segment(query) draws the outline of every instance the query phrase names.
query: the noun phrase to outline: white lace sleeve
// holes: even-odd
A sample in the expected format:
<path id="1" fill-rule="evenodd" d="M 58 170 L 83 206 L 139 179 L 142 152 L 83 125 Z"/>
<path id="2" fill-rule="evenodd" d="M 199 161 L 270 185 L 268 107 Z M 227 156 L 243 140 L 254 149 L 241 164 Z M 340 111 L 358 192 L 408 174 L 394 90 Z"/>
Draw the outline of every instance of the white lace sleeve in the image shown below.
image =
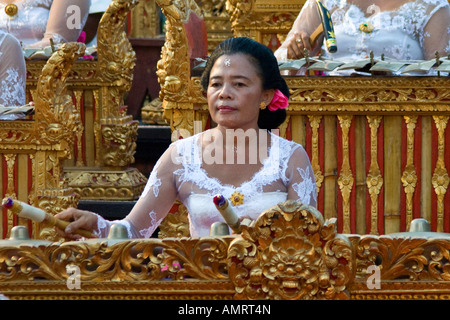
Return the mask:
<path id="1" fill-rule="evenodd" d="M 286 176 L 288 183 L 288 199 L 297 200 L 301 201 L 303 203 L 316 207 L 317 203 L 317 190 L 314 173 L 308 156 L 304 148 L 300 146 L 294 150 L 290 158 L 287 170 L 286 171 Z"/>
<path id="2" fill-rule="evenodd" d="M 26 67 L 21 47 L 17 39 L 11 35 L 0 31 L 0 104 L 7 106 L 20 106 L 25 104 L 25 95 Z M 17 117 L 13 117 L 14 120 Z"/>
<path id="3" fill-rule="evenodd" d="M 146 187 L 130 213 L 127 217 L 122 220 L 108 221 L 100 217 L 97 220 L 97 232 L 99 237 L 106 237 L 112 224 L 119 223 L 126 226 L 130 238 L 146 238 L 151 237 L 153 233 L 170 210 L 177 198 L 178 193 L 175 183 L 173 172 L 179 167 L 173 160 L 172 153 L 175 147 L 171 145 L 158 161 L 154 167 L 148 180 Z"/>

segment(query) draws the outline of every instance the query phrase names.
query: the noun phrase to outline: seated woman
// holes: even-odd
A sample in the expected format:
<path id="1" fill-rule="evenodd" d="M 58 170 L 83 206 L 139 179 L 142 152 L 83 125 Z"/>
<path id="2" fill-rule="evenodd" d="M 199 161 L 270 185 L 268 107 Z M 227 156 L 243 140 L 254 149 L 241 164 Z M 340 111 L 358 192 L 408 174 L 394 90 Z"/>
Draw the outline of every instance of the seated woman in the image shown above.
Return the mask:
<path id="1" fill-rule="evenodd" d="M 0 29 L 15 36 L 21 42 L 24 47 L 41 47 L 50 46 L 50 37 L 55 44 L 67 42 L 76 41 L 80 34 L 86 21 L 89 12 L 90 0 L 18 0 L 14 1 L 4 0 L 0 0 Z"/>
<path id="2" fill-rule="evenodd" d="M 423 0 L 399 0 L 395 1 L 375 0 L 322 0 L 323 4 L 330 11 L 335 33 L 338 50 L 334 53 L 327 53 L 326 48 L 322 50 L 326 57 L 345 62 L 349 62 L 369 57 L 370 51 L 373 51 L 375 57 L 380 57 L 383 53 L 386 58 L 400 60 L 423 60 L 434 59 L 436 50 L 442 56 L 450 55 L 450 7 L 447 0 L 437 0 L 433 1 Z M 316 43 L 310 44 L 310 36 L 321 23 L 315 0 L 307 0 L 286 39 L 275 54 L 278 60 L 297 59 L 304 57 L 304 47 L 310 51 L 314 56 L 322 46 L 323 35 Z"/>
<path id="3" fill-rule="evenodd" d="M 7 106 L 19 106 L 25 104 L 25 92 L 26 70 L 23 53 L 21 47 L 30 47 L 39 48 L 51 45 L 50 38 L 56 45 L 65 42 L 77 41 L 86 20 L 89 10 L 90 0 L 0 0 L 0 90 L 0 104 Z M 16 114 L 1 118 L 10 120 L 21 116 Z"/>
<path id="4" fill-rule="evenodd" d="M 289 91 L 286 83 L 280 74 L 277 61 L 269 48 L 249 38 L 242 37 L 225 40 L 213 52 L 202 75 L 201 82 L 206 94 L 211 118 L 218 125 L 214 128 L 174 142 L 156 163 L 144 191 L 129 215 L 119 222 L 127 226 L 130 237 L 150 237 L 178 198 L 189 210 L 190 233 L 192 237 L 209 235 L 211 223 L 224 220 L 213 203 L 213 196 L 220 194 L 227 198 L 238 216 L 255 219 L 265 210 L 288 199 L 299 200 L 308 205 L 316 206 L 316 186 L 314 174 L 307 154 L 301 145 L 284 139 L 271 132 L 285 120 Z M 64 231 L 67 238 L 76 237 L 71 231 L 81 228 L 96 232 L 99 237 L 107 237 L 111 223 L 95 213 L 69 208 L 55 216 L 64 220 L 73 220 Z"/>

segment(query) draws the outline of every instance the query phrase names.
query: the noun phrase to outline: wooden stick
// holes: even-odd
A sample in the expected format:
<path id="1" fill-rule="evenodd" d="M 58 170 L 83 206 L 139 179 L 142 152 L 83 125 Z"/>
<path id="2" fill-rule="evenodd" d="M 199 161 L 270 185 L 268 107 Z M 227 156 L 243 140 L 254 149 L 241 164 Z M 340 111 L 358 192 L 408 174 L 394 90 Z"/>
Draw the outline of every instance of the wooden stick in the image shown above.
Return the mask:
<path id="1" fill-rule="evenodd" d="M 320 35 L 324 32 L 323 26 L 322 22 L 310 36 L 310 43 L 312 47 L 314 43 L 315 43 Z"/>
<path id="2" fill-rule="evenodd" d="M 213 201 L 216 206 L 216 207 L 223 217 L 225 221 L 236 233 L 240 233 L 241 232 L 240 227 L 240 223 L 238 217 L 234 211 L 229 204 L 228 200 L 226 199 L 221 195 L 216 195 L 213 199 Z"/>
<path id="3" fill-rule="evenodd" d="M 16 200 L 9 198 L 4 198 L 2 202 L 2 206 L 22 218 L 26 218 L 39 223 L 45 222 L 51 226 L 55 226 L 63 230 L 68 226 L 70 222 L 59 219 L 39 208 L 31 206 L 26 203 Z M 91 232 L 83 229 L 79 229 L 72 232 L 87 238 L 95 238 L 95 235 Z"/>

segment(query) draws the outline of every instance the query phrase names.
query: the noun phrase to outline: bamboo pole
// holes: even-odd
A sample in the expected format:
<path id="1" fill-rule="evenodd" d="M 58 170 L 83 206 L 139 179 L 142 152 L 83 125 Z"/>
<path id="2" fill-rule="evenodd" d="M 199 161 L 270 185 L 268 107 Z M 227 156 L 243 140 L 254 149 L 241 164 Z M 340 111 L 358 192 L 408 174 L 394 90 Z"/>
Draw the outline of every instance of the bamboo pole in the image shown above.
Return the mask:
<path id="1" fill-rule="evenodd" d="M 324 116 L 324 134 L 325 138 L 324 145 L 324 208 L 323 212 L 325 220 L 326 219 L 337 217 L 337 161 L 336 138 L 336 122 L 337 118 L 334 116 Z"/>
<path id="2" fill-rule="evenodd" d="M 401 176 L 401 160 L 402 118 L 399 116 L 384 116 L 384 185 L 385 189 L 384 198 L 384 220 L 385 232 L 386 234 L 400 232 L 400 220 Z"/>
<path id="3" fill-rule="evenodd" d="M 366 194 L 367 190 L 366 179 L 366 162 L 365 151 L 366 147 L 365 142 L 365 122 L 366 120 L 364 116 L 356 116 L 354 120 L 355 126 L 355 183 L 356 183 L 355 187 L 356 215 L 355 213 L 356 221 L 356 233 L 361 234 L 366 234 Z"/>
<path id="4" fill-rule="evenodd" d="M 422 143 L 421 170 L 421 217 L 431 222 L 432 216 L 432 203 L 431 199 L 432 191 L 432 184 L 431 180 L 432 174 L 432 120 L 431 116 L 422 116 Z"/>

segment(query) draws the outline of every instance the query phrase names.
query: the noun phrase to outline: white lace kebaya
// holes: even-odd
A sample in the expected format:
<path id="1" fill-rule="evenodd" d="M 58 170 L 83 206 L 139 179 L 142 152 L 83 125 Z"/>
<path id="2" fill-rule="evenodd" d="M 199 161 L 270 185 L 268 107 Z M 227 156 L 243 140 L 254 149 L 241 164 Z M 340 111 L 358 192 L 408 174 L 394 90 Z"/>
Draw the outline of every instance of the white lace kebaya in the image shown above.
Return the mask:
<path id="1" fill-rule="evenodd" d="M 25 94 L 26 72 L 25 62 L 22 56 L 22 50 L 18 41 L 12 36 L 0 30 L 0 105 L 9 106 L 20 106 L 25 104 Z M 12 113 L 11 115 L 4 115 L 0 116 L 0 120 L 14 120 L 20 116 Z"/>
<path id="2" fill-rule="evenodd" d="M 66 0 L 62 1 L 44 0 L 17 0 L 13 1 L 5 0 L 0 0 L 0 29 L 13 35 L 22 42 L 24 47 L 37 43 L 44 39 L 52 38 L 55 43 L 61 43 L 71 41 L 76 41 L 87 18 L 89 12 L 90 0 Z M 79 21 L 79 26 L 74 25 Z M 8 6 L 13 8 L 8 10 Z"/>
<path id="3" fill-rule="evenodd" d="M 317 199 L 315 177 L 308 157 L 302 146 L 294 142 L 289 141 L 274 134 L 270 134 L 270 143 L 266 156 L 259 167 L 233 164 L 238 172 L 238 176 L 242 176 L 243 182 L 237 185 L 223 183 L 217 178 L 210 175 L 202 160 L 203 148 L 201 142 L 209 130 L 174 142 L 162 156 L 153 169 L 143 193 L 133 209 L 125 219 L 118 221 L 107 221 L 98 215 L 98 227 L 97 234 L 102 237 L 106 237 L 111 224 L 118 222 L 123 224 L 127 227 L 130 237 L 150 237 L 169 211 L 177 198 L 185 205 L 189 213 L 190 233 L 192 237 L 208 236 L 211 224 L 217 221 L 224 221 L 213 202 L 213 196 L 220 194 L 229 199 L 237 215 L 255 219 L 265 210 L 288 199 L 298 200 L 315 207 Z M 217 164 L 212 171 L 216 170 L 231 164 Z"/>
<path id="4" fill-rule="evenodd" d="M 431 0 L 397 1 L 398 5 L 392 10 L 382 10 L 377 5 L 381 0 L 368 1 L 364 0 L 323 0 L 324 4 L 331 13 L 338 49 L 336 53 L 331 54 L 324 48 L 322 50 L 327 58 L 347 62 L 354 61 L 360 59 L 368 58 L 371 50 L 378 59 L 383 53 L 386 58 L 400 60 L 416 60 L 433 59 L 437 50 L 442 56 L 450 54 L 450 7 L 447 0 Z M 320 19 L 318 15 L 315 0 L 307 0 L 286 39 L 293 38 L 296 31 L 303 30 L 311 34 L 320 23 Z M 279 60 L 286 59 L 287 50 L 285 41 L 275 54 Z M 364 28 L 364 24 L 370 26 L 370 28 Z"/>

